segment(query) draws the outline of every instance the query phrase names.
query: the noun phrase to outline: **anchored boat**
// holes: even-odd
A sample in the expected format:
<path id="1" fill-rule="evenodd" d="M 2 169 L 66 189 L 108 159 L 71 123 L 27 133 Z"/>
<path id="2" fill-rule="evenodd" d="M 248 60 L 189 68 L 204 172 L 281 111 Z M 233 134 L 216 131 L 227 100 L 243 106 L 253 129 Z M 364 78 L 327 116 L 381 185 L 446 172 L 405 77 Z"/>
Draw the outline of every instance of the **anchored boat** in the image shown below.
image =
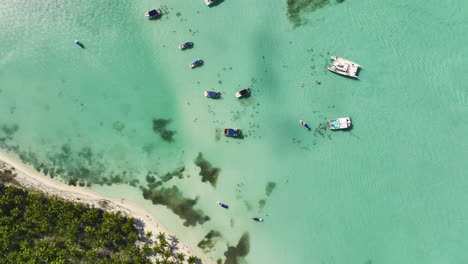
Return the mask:
<path id="1" fill-rule="evenodd" d="M 218 201 L 217 204 L 226 209 L 228 209 L 228 205 L 222 203 Z"/>
<path id="2" fill-rule="evenodd" d="M 224 135 L 228 137 L 237 137 L 242 135 L 242 133 L 240 129 L 226 128 L 224 130 Z"/>
<path id="3" fill-rule="evenodd" d="M 200 59 L 198 60 L 197 60 L 190 65 L 191 68 L 194 68 L 199 66 L 203 64 L 204 62 L 204 61 Z"/>
<path id="4" fill-rule="evenodd" d="M 250 88 L 246 88 L 236 93 L 236 97 L 239 98 L 248 97 L 246 96 L 250 95 L 251 91 Z"/>
<path id="5" fill-rule="evenodd" d="M 186 42 L 186 43 L 179 45 L 179 48 L 182 50 L 193 47 L 193 42 Z"/>
<path id="6" fill-rule="evenodd" d="M 206 5 L 210 6 L 217 2 L 217 0 L 206 0 L 204 1 Z"/>
<path id="7" fill-rule="evenodd" d="M 302 126 L 308 130 L 312 130 L 311 129 L 308 124 L 307 124 L 302 120 L 299 121 Z"/>
<path id="8" fill-rule="evenodd" d="M 265 220 L 263 218 L 259 218 L 255 217 L 256 218 L 252 218 L 253 220 L 258 222 L 262 222 Z"/>
<path id="9" fill-rule="evenodd" d="M 330 120 L 329 122 L 329 126 L 331 130 L 339 130 L 350 129 L 352 126 L 351 118 L 349 117 L 341 117 L 343 118 L 338 118 Z"/>
<path id="10" fill-rule="evenodd" d="M 145 16 L 146 18 L 151 19 L 157 18 L 162 15 L 162 11 L 159 9 L 154 9 L 149 11 L 145 14 Z"/>
<path id="11" fill-rule="evenodd" d="M 82 48 L 85 48 L 83 44 L 77 40 L 75 40 L 75 44 Z"/>
<path id="12" fill-rule="evenodd" d="M 358 79 L 357 78 L 357 73 L 360 67 L 362 67 L 358 64 L 346 59 L 335 56 L 331 56 L 331 58 L 334 62 L 333 61 L 333 66 L 329 67 L 327 67 L 327 69 L 338 74 L 349 77 Z"/>
<path id="13" fill-rule="evenodd" d="M 205 91 L 204 94 L 206 97 L 216 99 L 220 98 L 220 92 L 212 91 Z"/>

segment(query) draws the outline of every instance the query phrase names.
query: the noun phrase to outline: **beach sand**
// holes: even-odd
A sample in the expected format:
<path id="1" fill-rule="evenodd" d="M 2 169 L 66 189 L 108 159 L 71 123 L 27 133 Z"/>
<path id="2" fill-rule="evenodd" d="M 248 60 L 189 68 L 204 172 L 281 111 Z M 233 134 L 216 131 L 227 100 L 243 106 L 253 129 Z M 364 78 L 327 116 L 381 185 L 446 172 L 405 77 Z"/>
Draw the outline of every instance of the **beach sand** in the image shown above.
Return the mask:
<path id="1" fill-rule="evenodd" d="M 103 196 L 84 187 L 72 186 L 59 182 L 48 177 L 20 162 L 10 157 L 4 153 L 0 153 L 0 169 L 14 169 L 16 174 L 15 181 L 20 185 L 28 189 L 32 189 L 41 191 L 48 195 L 57 196 L 70 201 L 78 202 L 87 204 L 92 207 L 98 208 L 112 212 L 120 212 L 126 216 L 141 220 L 144 224 L 144 232 L 152 232 L 154 239 L 160 231 L 164 233 L 168 236 L 172 236 L 171 232 L 164 228 L 157 219 L 152 216 L 146 209 L 134 203 L 121 199 L 115 199 Z M 178 252 L 186 255 L 187 257 L 193 255 L 201 259 L 204 264 L 210 263 L 201 256 L 196 256 L 189 247 L 179 242 L 178 245 Z"/>

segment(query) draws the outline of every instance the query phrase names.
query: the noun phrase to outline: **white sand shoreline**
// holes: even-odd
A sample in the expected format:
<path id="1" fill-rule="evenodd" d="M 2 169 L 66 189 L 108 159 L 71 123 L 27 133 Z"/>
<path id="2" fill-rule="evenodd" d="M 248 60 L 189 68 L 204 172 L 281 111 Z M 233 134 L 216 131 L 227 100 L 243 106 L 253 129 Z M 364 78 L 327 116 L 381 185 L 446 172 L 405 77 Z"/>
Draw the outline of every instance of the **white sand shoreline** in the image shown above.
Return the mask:
<path id="1" fill-rule="evenodd" d="M 0 152 L 0 168 L 7 166 L 14 168 L 16 174 L 15 181 L 20 185 L 24 187 L 42 191 L 48 195 L 58 196 L 67 200 L 84 203 L 108 211 L 115 212 L 120 211 L 123 215 L 139 219 L 145 224 L 145 232 L 152 232 L 154 238 L 160 232 L 164 233 L 168 236 L 173 235 L 165 229 L 155 217 L 140 205 L 124 200 L 106 197 L 99 194 L 85 187 L 71 186 L 54 180 L 19 161 L 14 159 L 4 152 Z M 204 257 L 197 255 L 187 246 L 180 242 L 178 252 L 185 254 L 187 257 L 193 255 L 201 259 L 204 264 L 208 263 Z M 101 204 L 105 201 L 105 209 Z"/>

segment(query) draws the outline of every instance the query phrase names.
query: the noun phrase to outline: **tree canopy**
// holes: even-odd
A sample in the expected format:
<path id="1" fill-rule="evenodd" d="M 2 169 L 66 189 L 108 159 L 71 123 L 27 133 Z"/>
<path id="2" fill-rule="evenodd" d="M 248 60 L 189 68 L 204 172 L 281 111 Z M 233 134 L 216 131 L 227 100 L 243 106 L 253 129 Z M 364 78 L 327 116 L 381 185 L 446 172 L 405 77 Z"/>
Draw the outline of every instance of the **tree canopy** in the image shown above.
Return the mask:
<path id="1" fill-rule="evenodd" d="M 6 186 L 0 183 L 0 263 L 133 263 L 185 263 L 182 261 L 189 259 L 172 249 L 164 236 L 160 234 L 157 239 L 151 240 L 151 232 L 146 234 L 137 229 L 134 218 L 124 216 L 119 213 L 113 213 L 91 207 L 85 204 L 68 201 L 55 196 L 49 197 L 42 193 L 32 192 L 12 186 Z"/>

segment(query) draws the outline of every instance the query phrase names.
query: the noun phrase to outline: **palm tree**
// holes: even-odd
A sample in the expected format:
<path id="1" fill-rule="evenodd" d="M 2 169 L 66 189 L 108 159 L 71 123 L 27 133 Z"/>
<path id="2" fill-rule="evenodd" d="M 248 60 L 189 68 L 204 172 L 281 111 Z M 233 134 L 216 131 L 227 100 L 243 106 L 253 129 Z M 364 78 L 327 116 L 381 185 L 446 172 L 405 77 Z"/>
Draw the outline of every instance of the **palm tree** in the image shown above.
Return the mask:
<path id="1" fill-rule="evenodd" d="M 177 253 L 175 259 L 176 257 L 176 260 L 180 263 L 182 263 L 185 259 L 185 254 L 183 253 Z"/>
<path id="2" fill-rule="evenodd" d="M 161 232 L 159 234 L 158 232 L 157 238 L 160 240 L 166 240 L 166 238 L 165 233 Z"/>
<path id="3" fill-rule="evenodd" d="M 147 231 L 149 232 L 146 232 L 145 236 L 149 239 L 150 239 L 152 235 L 153 235 L 151 231 Z"/>
<path id="4" fill-rule="evenodd" d="M 161 254 L 161 256 L 164 250 L 163 247 L 162 248 L 160 244 L 159 244 L 154 246 L 153 251 L 155 255 Z"/>
<path id="5" fill-rule="evenodd" d="M 164 248 L 163 249 L 167 247 L 168 246 L 168 242 L 165 240 L 160 240 L 160 244 L 159 242 L 160 247 Z"/>
<path id="6" fill-rule="evenodd" d="M 142 248 L 142 254 L 145 256 L 149 256 L 154 254 L 154 252 L 152 248 L 151 248 L 149 244 L 145 243 Z"/>
<path id="7" fill-rule="evenodd" d="M 194 256 L 189 256 L 188 260 L 187 258 L 187 263 L 190 264 L 195 264 L 197 262 L 198 258 Z"/>
<path id="8" fill-rule="evenodd" d="M 170 250 L 166 250 L 163 252 L 163 256 L 165 260 L 169 259 L 171 257 L 172 253 Z"/>

